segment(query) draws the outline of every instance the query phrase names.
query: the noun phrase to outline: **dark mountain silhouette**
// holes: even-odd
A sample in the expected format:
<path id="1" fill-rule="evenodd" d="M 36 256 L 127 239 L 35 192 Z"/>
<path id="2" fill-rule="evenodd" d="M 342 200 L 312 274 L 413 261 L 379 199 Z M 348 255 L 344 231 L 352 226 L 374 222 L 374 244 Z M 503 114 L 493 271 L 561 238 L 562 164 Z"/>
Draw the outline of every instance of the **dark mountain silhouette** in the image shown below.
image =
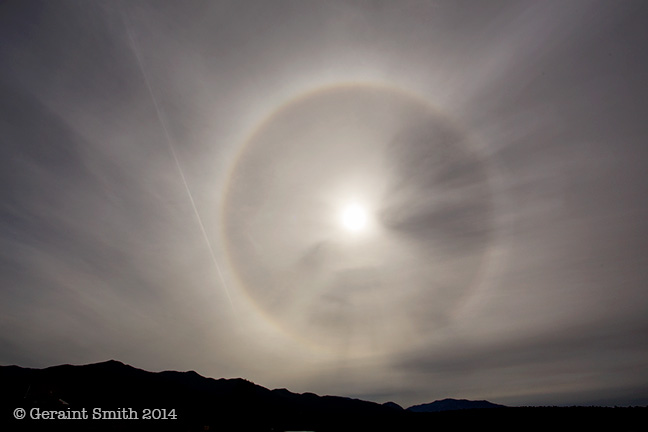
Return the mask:
<path id="1" fill-rule="evenodd" d="M 312 393 L 297 394 L 284 389 L 270 390 L 243 379 L 218 379 L 206 378 L 193 371 L 185 372 L 169 371 L 154 373 L 142 370 L 112 360 L 107 362 L 80 366 L 63 365 L 42 369 L 30 369 L 13 366 L 0 367 L 1 397 L 2 407 L 23 407 L 27 409 L 34 407 L 50 410 L 78 410 L 85 407 L 91 418 L 93 408 L 99 407 L 106 411 L 132 407 L 140 413 L 143 408 L 173 411 L 174 419 L 144 421 L 141 417 L 137 420 L 46 420 L 26 419 L 13 425 L 17 427 L 31 426 L 38 429 L 45 423 L 48 431 L 57 426 L 67 429 L 77 426 L 81 429 L 90 427 L 94 430 L 111 430 L 119 423 L 119 431 L 125 428 L 163 430 L 203 430 L 207 426 L 211 431 L 234 426 L 238 430 L 277 430 L 310 428 L 320 430 L 337 429 L 349 424 L 367 424 L 386 425 L 399 422 L 404 412 L 389 405 L 385 406 L 376 403 L 336 396 L 319 396 Z"/>
<path id="2" fill-rule="evenodd" d="M 416 405 L 408 408 L 407 410 L 413 412 L 435 412 L 456 410 L 475 409 L 500 408 L 505 408 L 505 406 L 492 403 L 484 400 L 474 401 L 463 399 L 456 399 L 446 398 L 448 399 L 438 400 L 431 403 Z"/>
<path id="3" fill-rule="evenodd" d="M 390 401 L 382 404 L 385 408 L 386 407 L 399 411 L 402 411 L 403 409 L 400 405 Z"/>
<path id="4" fill-rule="evenodd" d="M 168 371 L 155 373 L 142 370 L 112 360 L 107 362 L 80 366 L 64 365 L 41 369 L 32 369 L 15 366 L 0 366 L 0 430 L 15 431 L 194 431 L 217 431 L 221 430 L 264 431 L 302 430 L 325 431 L 402 430 L 425 431 L 434 429 L 473 430 L 492 424 L 499 430 L 538 429 L 562 430 L 566 428 L 607 428 L 611 430 L 639 430 L 639 425 L 644 424 L 648 408 L 525 408 L 473 409 L 490 403 L 483 401 L 438 401 L 405 410 L 394 402 L 381 404 L 338 396 L 321 396 L 311 393 L 296 394 L 286 389 L 269 390 L 244 379 L 214 379 L 204 377 L 193 371 L 183 372 Z M 53 412 L 54 419 L 33 419 L 32 413 Z M 26 417 L 21 420 L 13 418 L 16 408 L 25 409 Z M 414 412 L 417 407 L 438 407 L 437 412 Z M 56 416 L 80 416 L 84 409 L 89 418 L 57 419 Z M 102 418 L 93 418 L 97 408 Z M 144 419 L 147 409 L 150 419 Z"/>

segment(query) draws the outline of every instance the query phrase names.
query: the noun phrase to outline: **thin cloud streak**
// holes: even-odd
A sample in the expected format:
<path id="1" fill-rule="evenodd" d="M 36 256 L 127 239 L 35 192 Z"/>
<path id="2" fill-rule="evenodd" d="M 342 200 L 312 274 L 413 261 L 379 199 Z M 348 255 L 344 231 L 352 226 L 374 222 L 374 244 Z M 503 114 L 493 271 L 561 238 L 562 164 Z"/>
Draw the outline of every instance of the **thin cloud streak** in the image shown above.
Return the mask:
<path id="1" fill-rule="evenodd" d="M 124 16 L 124 24 L 127 31 L 131 47 L 136 57 L 138 65 L 155 109 L 160 125 L 163 130 L 169 150 L 175 162 L 179 175 L 187 193 L 187 195 L 195 214 L 197 222 L 200 228 L 215 267 L 218 277 L 227 296 L 229 302 L 232 308 L 234 307 L 227 283 L 224 278 L 209 237 L 205 229 L 203 222 L 188 184 L 174 146 L 173 141 L 168 129 L 165 117 L 154 93 L 136 42 L 134 38 L 127 18 Z"/>

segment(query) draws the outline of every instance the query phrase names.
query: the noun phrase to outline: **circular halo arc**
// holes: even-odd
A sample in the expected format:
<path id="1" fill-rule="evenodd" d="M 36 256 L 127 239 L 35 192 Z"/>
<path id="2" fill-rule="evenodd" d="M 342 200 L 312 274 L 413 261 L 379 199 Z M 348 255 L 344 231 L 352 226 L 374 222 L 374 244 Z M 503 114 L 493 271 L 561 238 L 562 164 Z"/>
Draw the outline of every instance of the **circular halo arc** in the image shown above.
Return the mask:
<path id="1" fill-rule="evenodd" d="M 226 212 L 231 181 L 243 156 L 251 143 L 273 120 L 290 107 L 301 102 L 325 93 L 332 91 L 363 89 L 388 92 L 410 100 L 414 103 L 418 104 L 445 122 L 452 125 L 464 135 L 468 135 L 465 131 L 457 127 L 457 123 L 450 118 L 427 100 L 410 91 L 388 83 L 380 82 L 338 82 L 305 90 L 286 98 L 257 122 L 255 127 L 247 133 L 242 134 L 244 138 L 239 145 L 226 172 L 222 191 L 224 204 L 220 210 L 220 223 L 221 237 L 224 242 L 224 250 L 228 266 L 233 270 L 234 281 L 244 297 L 258 314 L 275 328 L 287 336 L 317 351 L 329 351 L 327 346 L 321 344 L 297 332 L 292 331 L 266 311 L 250 292 L 240 274 L 235 261 L 230 254 L 228 237 L 225 231 L 226 226 L 225 221 L 227 217 Z M 481 280 L 487 272 L 488 257 L 483 262 L 476 278 Z M 473 152 L 478 150 L 472 147 L 465 150 Z M 479 284 L 478 280 L 471 288 Z"/>

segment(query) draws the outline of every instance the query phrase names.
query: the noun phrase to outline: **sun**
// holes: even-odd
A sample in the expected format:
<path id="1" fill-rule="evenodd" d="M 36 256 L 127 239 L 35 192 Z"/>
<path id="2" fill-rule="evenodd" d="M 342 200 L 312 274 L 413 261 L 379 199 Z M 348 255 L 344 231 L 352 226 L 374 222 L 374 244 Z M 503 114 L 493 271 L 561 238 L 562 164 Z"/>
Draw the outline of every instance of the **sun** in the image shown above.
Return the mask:
<path id="1" fill-rule="evenodd" d="M 342 209 L 340 220 L 345 229 L 351 232 L 358 232 L 363 231 L 367 227 L 368 219 L 368 213 L 365 208 L 358 204 L 350 204 Z"/>

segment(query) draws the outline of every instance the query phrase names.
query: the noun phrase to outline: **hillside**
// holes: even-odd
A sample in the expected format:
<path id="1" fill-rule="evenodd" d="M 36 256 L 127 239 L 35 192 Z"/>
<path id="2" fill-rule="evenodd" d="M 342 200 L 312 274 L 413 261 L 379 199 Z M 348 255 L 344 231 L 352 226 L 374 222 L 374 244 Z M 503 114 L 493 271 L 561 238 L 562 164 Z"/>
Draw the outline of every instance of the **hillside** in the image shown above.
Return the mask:
<path id="1" fill-rule="evenodd" d="M 31 369 L 14 366 L 0 366 L 0 398 L 2 430 L 85 430 L 100 431 L 127 430 L 176 431 L 253 430 L 266 431 L 299 430 L 334 431 L 345 430 L 429 430 L 433 427 L 451 427 L 455 430 L 472 430 L 492 421 L 499 430 L 516 430 L 522 420 L 534 427 L 550 427 L 554 430 L 570 427 L 604 426 L 616 430 L 633 430 L 646 416 L 646 408 L 611 409 L 591 408 L 518 408 L 480 409 L 486 406 L 498 406 L 485 401 L 445 400 L 403 409 L 395 403 L 382 404 L 337 396 L 321 396 L 311 393 L 298 394 L 285 389 L 270 390 L 243 379 L 218 379 L 206 378 L 192 371 L 182 372 L 169 371 L 154 373 L 135 368 L 116 361 L 82 366 L 61 365 L 44 369 Z M 25 418 L 21 420 L 14 419 L 15 409 L 24 408 Z M 424 409 L 437 412 L 415 412 Z"/>

